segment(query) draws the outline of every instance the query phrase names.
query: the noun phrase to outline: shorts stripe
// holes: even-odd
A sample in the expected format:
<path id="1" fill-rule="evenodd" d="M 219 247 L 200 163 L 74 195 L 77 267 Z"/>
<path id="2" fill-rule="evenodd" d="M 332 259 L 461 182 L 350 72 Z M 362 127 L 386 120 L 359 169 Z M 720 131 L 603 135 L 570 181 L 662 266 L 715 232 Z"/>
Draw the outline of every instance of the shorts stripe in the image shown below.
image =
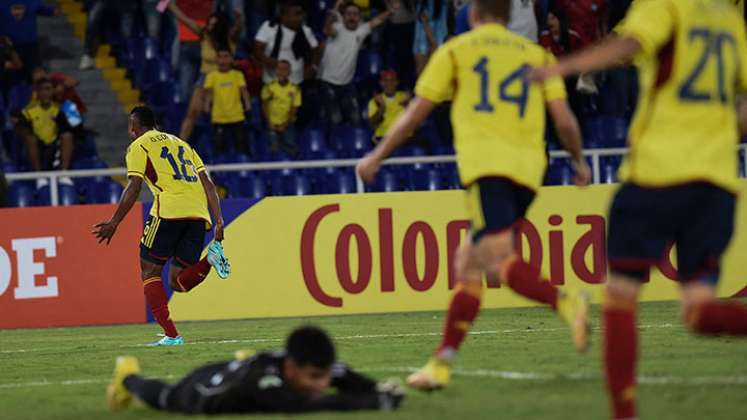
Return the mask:
<path id="1" fill-rule="evenodd" d="M 467 194 L 467 205 L 471 221 L 473 225 L 472 228 L 473 231 L 480 231 L 486 226 L 482 200 L 482 196 L 479 183 L 475 183 L 468 187 Z"/>
<path id="2" fill-rule="evenodd" d="M 153 244 L 154 240 L 160 224 L 160 218 L 154 218 L 153 223 L 146 237 L 144 244 L 146 247 L 151 248 Z"/>

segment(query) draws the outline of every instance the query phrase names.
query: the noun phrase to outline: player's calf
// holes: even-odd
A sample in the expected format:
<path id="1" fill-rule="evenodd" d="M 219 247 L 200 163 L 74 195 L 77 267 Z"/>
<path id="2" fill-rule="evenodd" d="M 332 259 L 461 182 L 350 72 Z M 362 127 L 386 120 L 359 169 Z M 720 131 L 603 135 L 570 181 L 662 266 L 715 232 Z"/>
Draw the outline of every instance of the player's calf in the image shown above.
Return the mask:
<path id="1" fill-rule="evenodd" d="M 699 282 L 694 282 L 686 285 L 683 289 L 682 316 L 685 323 L 694 333 L 705 335 L 726 335 L 743 336 L 747 335 L 747 307 L 740 302 L 733 300 L 716 300 L 714 287 L 707 283 Z"/>

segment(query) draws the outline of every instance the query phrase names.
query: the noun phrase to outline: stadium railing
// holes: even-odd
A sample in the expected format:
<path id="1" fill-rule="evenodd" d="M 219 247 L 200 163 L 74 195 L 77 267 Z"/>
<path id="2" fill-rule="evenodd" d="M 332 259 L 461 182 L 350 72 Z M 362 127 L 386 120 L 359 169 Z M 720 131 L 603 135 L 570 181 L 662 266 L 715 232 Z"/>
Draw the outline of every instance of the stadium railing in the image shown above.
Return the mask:
<path id="1" fill-rule="evenodd" d="M 333 167 L 344 168 L 354 167 L 360 159 L 342 159 L 338 160 L 317 160 L 225 164 L 207 165 L 211 173 L 219 172 L 258 171 L 293 169 L 308 169 Z M 76 178 L 111 176 L 126 176 L 126 168 L 111 168 L 104 169 L 35 172 L 23 173 L 6 173 L 6 180 L 11 181 L 48 179 L 50 187 L 50 204 L 56 207 L 59 203 L 58 191 L 60 177 Z M 601 161 L 603 157 L 625 156 L 628 152 L 628 148 L 614 148 L 612 149 L 588 149 L 584 151 L 584 155 L 591 160 L 591 165 L 593 173 L 593 183 L 598 184 L 601 179 Z M 385 161 L 383 165 L 404 165 L 419 164 L 452 163 L 456 162 L 455 155 L 442 155 L 440 156 L 414 157 L 403 157 L 391 158 Z M 550 151 L 550 158 L 566 158 L 570 155 L 564 151 Z M 747 169 L 747 144 L 740 144 L 739 149 L 743 151 L 743 163 Z M 358 194 L 366 191 L 361 179 L 356 175 Z"/>

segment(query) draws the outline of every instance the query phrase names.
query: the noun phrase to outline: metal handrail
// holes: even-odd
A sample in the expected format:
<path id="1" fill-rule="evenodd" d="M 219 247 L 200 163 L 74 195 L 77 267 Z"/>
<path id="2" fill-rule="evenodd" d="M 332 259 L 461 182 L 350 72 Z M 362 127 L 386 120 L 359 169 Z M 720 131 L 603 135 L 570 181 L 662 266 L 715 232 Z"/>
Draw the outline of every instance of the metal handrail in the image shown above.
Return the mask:
<path id="1" fill-rule="evenodd" d="M 289 169 L 308 169 L 334 167 L 354 167 L 360 159 L 341 159 L 337 160 L 316 160 L 246 163 L 208 165 L 210 172 L 216 172 L 263 171 Z M 5 178 L 9 181 L 48 179 L 50 187 L 50 203 L 54 206 L 59 205 L 58 194 L 59 177 L 75 178 L 109 176 L 126 176 L 126 168 L 109 168 L 107 169 L 73 170 L 63 171 L 47 171 L 20 173 L 7 173 Z M 591 158 L 593 177 L 593 182 L 598 184 L 601 180 L 601 158 L 611 156 L 625 156 L 628 152 L 628 148 L 613 148 L 609 149 L 590 149 L 584 150 L 584 156 Z M 442 163 L 455 163 L 457 158 L 453 155 L 440 155 L 438 156 L 406 157 L 399 157 L 387 159 L 383 164 L 390 165 L 425 164 Z M 566 158 L 570 156 L 566 151 L 555 150 L 550 152 L 550 158 Z M 357 193 L 365 193 L 365 187 L 361 179 L 356 174 Z M 738 148 L 745 152 L 743 157 L 745 167 L 747 167 L 747 144 L 740 144 Z"/>

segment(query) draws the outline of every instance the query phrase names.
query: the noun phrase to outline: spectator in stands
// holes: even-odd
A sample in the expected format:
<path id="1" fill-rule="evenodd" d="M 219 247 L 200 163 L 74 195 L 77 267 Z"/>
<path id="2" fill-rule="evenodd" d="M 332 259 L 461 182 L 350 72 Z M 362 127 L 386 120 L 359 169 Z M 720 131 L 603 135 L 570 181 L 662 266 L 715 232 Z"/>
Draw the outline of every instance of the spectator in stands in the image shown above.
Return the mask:
<path id="1" fill-rule="evenodd" d="M 538 27 L 535 13 L 534 0 L 512 0 L 510 20 L 508 26 L 509 30 L 534 42 L 537 42 L 538 38 Z"/>
<path id="2" fill-rule="evenodd" d="M 432 43 L 435 39 L 436 48 L 446 40 L 448 33 L 449 8 L 450 2 L 446 0 L 418 0 L 416 8 L 418 18 L 415 28 L 415 38 L 413 48 L 413 52 L 415 55 L 416 74 L 420 74 L 434 49 Z M 426 31 L 426 26 L 430 26 L 433 33 L 433 38 L 429 42 L 429 37 Z M 428 24 L 423 24 L 425 20 Z"/>
<path id="3" fill-rule="evenodd" d="M 141 0 L 141 6 L 145 20 L 146 36 L 156 39 L 160 38 L 163 13 L 168 5 L 161 0 Z M 159 7 L 162 2 L 163 4 Z"/>
<path id="4" fill-rule="evenodd" d="M 12 1 L 0 1 L 0 36 L 7 36 L 12 42 L 23 64 L 23 70 L 25 78 L 30 78 L 32 69 L 38 66 L 41 62 L 38 41 L 37 16 L 52 16 L 57 14 L 57 10 L 45 4 L 43 0 L 14 0 Z"/>
<path id="5" fill-rule="evenodd" d="M 470 6 L 469 2 L 465 2 L 461 7 L 455 8 L 456 12 L 454 28 L 454 35 L 459 35 L 466 32 L 470 31 L 469 14 Z"/>
<path id="6" fill-rule="evenodd" d="M 301 89 L 289 79 L 292 72 L 292 64 L 286 60 L 280 60 L 275 69 L 276 79 L 265 85 L 261 94 L 263 113 L 268 125 L 268 133 L 271 150 L 275 152 L 282 151 L 291 155 L 296 155 L 298 148 L 296 141 L 295 124 L 299 107 L 302 105 Z"/>
<path id="7" fill-rule="evenodd" d="M 398 90 L 399 83 L 398 74 L 392 70 L 386 70 L 381 73 L 380 78 L 380 85 L 382 89 L 382 93 L 375 95 L 368 105 L 368 113 L 369 123 L 374 132 L 374 143 L 378 143 L 382 139 L 389 129 L 403 112 L 412 96 L 407 92 Z"/>
<path id="8" fill-rule="evenodd" d="M 104 23 L 107 12 L 111 12 L 113 16 L 117 16 L 117 23 L 119 23 L 119 30 L 123 37 L 129 38 L 133 35 L 134 20 L 137 4 L 135 1 L 92 0 L 88 13 L 84 45 L 84 53 L 80 61 L 79 68 L 82 70 L 92 69 L 95 64 L 94 58 L 96 57 L 99 41 L 104 31 Z"/>
<path id="9" fill-rule="evenodd" d="M 361 22 L 361 7 L 351 1 L 338 0 L 335 6 L 329 13 L 324 29 L 327 40 L 320 68 L 320 78 L 325 99 L 326 116 L 332 124 L 339 125 L 344 119 L 352 125 L 360 125 L 360 107 L 358 103 L 356 90 L 353 81 L 356 69 L 358 55 L 363 43 L 370 33 L 385 22 L 393 14 L 390 9 L 368 22 Z M 392 8 L 397 9 L 401 6 L 395 1 Z"/>
<path id="10" fill-rule="evenodd" d="M 60 104 L 54 101 L 54 89 L 52 81 L 48 79 L 41 79 L 34 84 L 38 100 L 30 104 L 24 109 L 16 126 L 16 132 L 25 142 L 30 162 L 34 171 L 49 170 L 66 170 L 70 168 L 74 144 L 73 127 L 71 127 L 66 116 L 62 113 Z M 64 183 L 71 183 L 68 177 L 59 179 Z"/>
<path id="11" fill-rule="evenodd" d="M 408 86 L 414 84 L 415 71 L 412 47 L 414 43 L 416 14 L 414 0 L 386 0 L 385 4 L 388 9 L 393 11 L 392 15 L 384 29 L 383 37 L 386 49 L 393 52 L 391 53 L 392 62 L 386 62 L 387 66 L 397 71 L 403 83 Z M 397 8 L 392 8 L 396 2 L 402 4 Z"/>
<path id="12" fill-rule="evenodd" d="M 240 153 L 247 153 L 247 140 L 244 128 L 245 112 L 251 111 L 251 100 L 246 85 L 243 73 L 238 70 L 233 69 L 233 57 L 231 51 L 228 47 L 218 49 L 218 69 L 207 74 L 205 82 L 205 112 L 211 116 L 216 151 L 220 154 L 226 152 L 227 136 L 232 138 L 234 146 L 234 151 Z"/>
<path id="13" fill-rule="evenodd" d="M 565 55 L 579 48 L 581 41 L 579 34 L 569 28 L 567 19 L 562 9 L 551 5 L 547 14 L 546 27 L 540 34 L 539 43 L 548 51 L 557 56 Z"/>
<path id="14" fill-rule="evenodd" d="M 577 33 L 580 37 L 579 48 L 584 48 L 594 43 L 603 37 L 607 31 L 607 18 L 608 12 L 606 0 L 556 0 L 557 5 L 563 13 L 568 19 L 569 29 Z M 598 88 L 592 74 L 585 74 L 578 77 L 577 91 L 588 94 L 594 94 L 598 93 Z"/>
<path id="15" fill-rule="evenodd" d="M 254 52 L 255 57 L 264 67 L 263 81 L 269 83 L 276 79 L 275 71 L 280 60 L 284 60 L 290 63 L 291 67 L 289 79 L 291 83 L 296 85 L 316 77 L 320 60 L 320 53 L 319 44 L 311 29 L 304 24 L 305 14 L 304 10 L 297 0 L 289 0 L 281 5 L 281 13 L 279 21 L 267 21 L 262 24 L 255 37 Z"/>
<path id="16" fill-rule="evenodd" d="M 0 39 L 0 95 L 5 98 L 13 82 L 12 77 L 12 72 L 19 71 L 23 68 L 23 64 L 18 54 L 14 49 L 12 41 L 6 36 L 2 36 Z"/>
<path id="17" fill-rule="evenodd" d="M 203 29 L 208 23 L 214 5 L 212 0 L 178 0 L 169 2 L 168 7 L 169 12 L 177 19 L 178 25 L 179 52 L 178 67 L 178 91 L 182 99 L 190 98 L 195 83 L 198 79 L 202 60 L 201 55 Z M 181 138 L 188 140 L 182 134 Z"/>
<path id="18" fill-rule="evenodd" d="M 217 69 L 217 49 L 228 47 L 234 54 L 242 24 L 242 19 L 236 19 L 234 26 L 229 26 L 229 17 L 221 12 L 217 14 L 211 14 L 205 26 L 201 31 L 199 79 L 191 88 L 191 97 L 187 114 L 180 128 L 180 137 L 188 141 L 191 137 L 196 121 L 204 107 L 204 79 L 206 74 Z M 238 15 L 238 10 L 233 12 Z"/>
<path id="19" fill-rule="evenodd" d="M 48 73 L 47 69 L 39 65 L 32 73 L 32 82 L 35 84 L 38 80 L 48 79 L 52 81 L 54 89 L 54 101 L 60 104 L 69 101 L 74 104 L 81 115 L 87 114 L 87 108 L 85 104 L 78 94 L 75 88 L 81 83 L 77 80 L 63 73 L 59 72 Z M 32 96 L 32 101 L 36 100 L 36 91 Z"/>

